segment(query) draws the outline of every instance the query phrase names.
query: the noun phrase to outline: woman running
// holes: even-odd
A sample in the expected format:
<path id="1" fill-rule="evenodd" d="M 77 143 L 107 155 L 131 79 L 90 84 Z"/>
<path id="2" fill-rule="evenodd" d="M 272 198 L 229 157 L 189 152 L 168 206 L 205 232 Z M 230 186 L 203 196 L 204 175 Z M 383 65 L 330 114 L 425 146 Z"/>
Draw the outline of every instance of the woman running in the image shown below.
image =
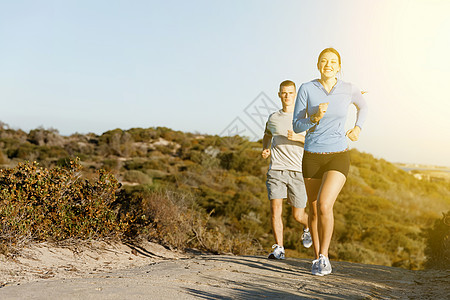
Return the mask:
<path id="1" fill-rule="evenodd" d="M 293 120 L 293 130 L 298 133 L 307 130 L 305 141 L 302 168 L 309 205 L 309 213 L 310 229 L 313 241 L 315 256 L 312 267 L 312 274 L 321 276 L 331 274 L 332 268 L 328 256 L 328 251 L 334 227 L 333 205 L 346 180 L 350 164 L 347 137 L 352 141 L 358 140 L 361 129 L 367 115 L 368 108 L 360 90 L 350 83 L 344 82 L 336 78 L 336 74 L 341 70 L 341 56 L 334 48 L 326 48 L 319 55 L 317 66 L 320 73 L 320 78 L 301 85 L 297 95 Z M 357 117 L 355 127 L 345 132 L 344 128 L 349 107 L 353 103 L 357 109 Z"/>

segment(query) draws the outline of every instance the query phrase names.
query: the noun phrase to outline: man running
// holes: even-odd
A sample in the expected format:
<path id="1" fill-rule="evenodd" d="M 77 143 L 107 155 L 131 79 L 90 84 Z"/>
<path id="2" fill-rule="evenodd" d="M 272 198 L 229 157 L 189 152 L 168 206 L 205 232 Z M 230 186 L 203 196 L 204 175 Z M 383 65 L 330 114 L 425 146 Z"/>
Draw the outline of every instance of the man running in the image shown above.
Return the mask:
<path id="1" fill-rule="evenodd" d="M 263 139 L 263 146 L 262 157 L 265 159 L 270 156 L 270 166 L 268 171 L 266 184 L 268 192 L 268 197 L 271 202 L 272 227 L 276 244 L 272 245 L 273 251 L 269 256 L 269 259 L 285 259 L 285 252 L 283 244 L 283 231 L 282 208 L 283 200 L 287 199 L 292 208 L 293 215 L 295 220 L 304 226 L 304 231 L 302 235 L 302 242 L 304 247 L 308 248 L 312 246 L 312 241 L 308 226 L 308 216 L 305 210 L 307 198 L 302 171 L 302 164 L 303 148 L 305 137 L 302 133 L 294 133 L 292 126 L 293 114 L 296 96 L 296 87 L 294 82 L 288 80 L 281 82 L 278 94 L 282 103 L 282 109 L 270 115 L 267 122 Z"/>

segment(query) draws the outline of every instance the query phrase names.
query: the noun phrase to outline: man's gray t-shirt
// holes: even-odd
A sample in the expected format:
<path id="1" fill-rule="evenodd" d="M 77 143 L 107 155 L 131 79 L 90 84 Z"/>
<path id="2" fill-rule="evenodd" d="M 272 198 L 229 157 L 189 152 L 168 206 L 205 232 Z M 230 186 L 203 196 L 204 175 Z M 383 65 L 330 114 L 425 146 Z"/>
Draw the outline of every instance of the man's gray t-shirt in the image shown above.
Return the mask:
<path id="1" fill-rule="evenodd" d="M 280 110 L 270 115 L 266 124 L 265 133 L 272 135 L 271 155 L 270 168 L 272 170 L 286 170 L 302 172 L 303 143 L 289 140 L 287 137 L 288 130 L 293 130 L 292 122 L 293 118 L 293 112 L 288 113 Z"/>

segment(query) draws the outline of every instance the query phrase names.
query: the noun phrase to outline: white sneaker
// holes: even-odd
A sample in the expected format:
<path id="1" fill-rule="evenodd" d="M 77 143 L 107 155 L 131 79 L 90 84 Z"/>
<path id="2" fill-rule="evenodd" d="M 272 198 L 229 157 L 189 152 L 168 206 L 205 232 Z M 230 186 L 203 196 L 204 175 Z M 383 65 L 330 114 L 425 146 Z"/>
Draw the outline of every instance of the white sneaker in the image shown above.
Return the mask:
<path id="1" fill-rule="evenodd" d="M 309 230 L 309 228 L 305 229 L 301 237 L 303 246 L 306 248 L 310 248 L 312 245 L 312 239 L 311 234 Z"/>
<path id="2" fill-rule="evenodd" d="M 268 258 L 271 259 L 285 259 L 285 252 L 284 247 L 277 245 L 279 244 L 274 244 L 272 247 L 272 249 L 274 249 L 272 253 L 269 254 Z"/>
<path id="3" fill-rule="evenodd" d="M 332 270 L 331 264 L 328 258 L 321 254 L 319 256 L 319 271 L 317 275 L 322 276 L 326 275 L 331 274 Z"/>
<path id="4" fill-rule="evenodd" d="M 312 261 L 312 267 L 311 269 L 312 275 L 320 275 L 318 274 L 319 272 L 319 259 L 316 259 Z"/>

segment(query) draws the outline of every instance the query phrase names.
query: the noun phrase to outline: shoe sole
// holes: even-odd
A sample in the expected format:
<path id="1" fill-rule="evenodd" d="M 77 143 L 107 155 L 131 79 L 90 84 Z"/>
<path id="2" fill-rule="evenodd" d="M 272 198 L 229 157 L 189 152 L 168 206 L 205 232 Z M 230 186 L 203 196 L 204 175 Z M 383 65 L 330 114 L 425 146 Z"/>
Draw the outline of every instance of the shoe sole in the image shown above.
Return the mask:
<path id="1" fill-rule="evenodd" d="M 268 259 L 282 260 L 286 258 L 277 258 L 275 255 L 271 254 L 268 256 Z"/>
<path id="2" fill-rule="evenodd" d="M 332 271 L 322 272 L 318 271 L 320 272 L 317 272 L 315 275 L 313 272 L 313 275 L 322 276 L 328 275 L 332 273 Z"/>
<path id="3" fill-rule="evenodd" d="M 319 276 L 321 276 L 330 275 L 332 272 L 327 273 L 329 272 L 325 273 L 312 273 L 312 275 Z"/>

